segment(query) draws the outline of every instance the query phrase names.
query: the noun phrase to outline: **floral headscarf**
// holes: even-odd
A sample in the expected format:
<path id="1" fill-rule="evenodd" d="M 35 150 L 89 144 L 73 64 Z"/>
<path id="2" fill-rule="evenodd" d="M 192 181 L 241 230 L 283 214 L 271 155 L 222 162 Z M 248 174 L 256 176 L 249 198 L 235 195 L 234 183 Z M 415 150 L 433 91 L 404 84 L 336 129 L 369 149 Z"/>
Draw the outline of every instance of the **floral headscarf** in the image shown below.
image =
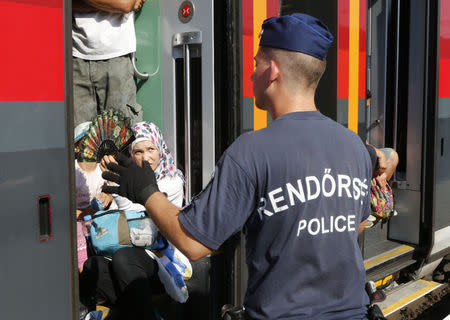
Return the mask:
<path id="1" fill-rule="evenodd" d="M 184 177 L 181 171 L 177 169 L 172 155 L 168 148 L 166 143 L 163 138 L 162 134 L 160 130 L 154 123 L 146 121 L 135 123 L 131 128 L 134 134 L 135 139 L 130 146 L 130 154 L 133 149 L 136 143 L 143 141 L 151 141 L 155 145 L 158 150 L 160 155 L 160 159 L 158 164 L 155 170 L 155 174 L 157 181 L 162 179 L 167 176 L 174 177 L 177 175 L 181 177 L 184 183 Z"/>

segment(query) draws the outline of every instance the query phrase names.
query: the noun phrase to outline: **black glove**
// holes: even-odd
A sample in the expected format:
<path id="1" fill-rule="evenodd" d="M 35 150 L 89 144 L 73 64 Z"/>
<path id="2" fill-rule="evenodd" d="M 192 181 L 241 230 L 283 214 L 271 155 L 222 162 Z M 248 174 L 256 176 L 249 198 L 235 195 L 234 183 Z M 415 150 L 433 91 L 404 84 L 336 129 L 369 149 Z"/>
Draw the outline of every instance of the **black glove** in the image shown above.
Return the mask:
<path id="1" fill-rule="evenodd" d="M 106 166 L 111 172 L 107 171 L 102 173 L 102 177 L 107 180 L 117 183 L 120 186 L 103 186 L 102 191 L 106 193 L 114 193 L 125 197 L 132 201 L 145 205 L 146 200 L 155 192 L 159 191 L 154 172 L 147 161 L 142 161 L 142 167 L 140 167 L 129 158 L 120 153 L 117 157 L 118 164 L 110 163 Z"/>
<path id="2" fill-rule="evenodd" d="M 371 320 L 388 320 L 383 314 L 379 306 L 375 304 L 372 304 L 368 309 L 368 319 Z"/>

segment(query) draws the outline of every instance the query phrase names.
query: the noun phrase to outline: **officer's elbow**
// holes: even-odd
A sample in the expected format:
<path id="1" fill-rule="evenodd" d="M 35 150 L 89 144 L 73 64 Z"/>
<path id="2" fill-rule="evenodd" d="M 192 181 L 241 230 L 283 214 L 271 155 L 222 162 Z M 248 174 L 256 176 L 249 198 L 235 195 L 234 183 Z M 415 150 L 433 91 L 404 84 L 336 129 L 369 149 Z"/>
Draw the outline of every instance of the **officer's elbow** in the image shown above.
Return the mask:
<path id="1" fill-rule="evenodd" d="M 202 244 L 198 242 L 197 243 L 193 243 L 192 242 L 190 246 L 182 246 L 178 249 L 191 261 L 195 261 L 200 259 L 212 253 L 212 250 L 206 247 Z"/>
<path id="2" fill-rule="evenodd" d="M 204 257 L 204 256 L 198 254 L 192 253 L 187 253 L 186 255 L 189 260 L 192 261 L 196 261 Z"/>

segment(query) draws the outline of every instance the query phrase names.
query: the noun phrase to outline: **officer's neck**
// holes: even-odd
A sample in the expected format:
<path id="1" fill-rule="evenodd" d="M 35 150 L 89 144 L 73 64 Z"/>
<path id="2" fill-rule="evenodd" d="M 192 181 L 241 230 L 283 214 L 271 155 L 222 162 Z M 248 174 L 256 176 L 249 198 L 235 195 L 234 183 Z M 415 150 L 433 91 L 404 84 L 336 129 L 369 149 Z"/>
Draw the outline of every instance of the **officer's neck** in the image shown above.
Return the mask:
<path id="1" fill-rule="evenodd" d="M 275 120 L 282 115 L 294 112 L 317 111 L 314 101 L 314 92 L 306 94 L 290 95 L 287 94 L 283 95 L 279 95 L 272 99 L 271 108 L 268 110 L 273 120 Z"/>

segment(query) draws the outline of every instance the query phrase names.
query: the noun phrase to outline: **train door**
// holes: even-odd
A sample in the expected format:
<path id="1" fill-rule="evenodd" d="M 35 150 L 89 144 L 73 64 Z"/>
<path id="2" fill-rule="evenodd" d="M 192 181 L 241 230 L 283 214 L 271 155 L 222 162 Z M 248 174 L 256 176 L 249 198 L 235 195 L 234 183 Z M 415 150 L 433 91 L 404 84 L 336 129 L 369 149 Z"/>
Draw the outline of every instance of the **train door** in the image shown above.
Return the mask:
<path id="1" fill-rule="evenodd" d="M 162 54 L 161 67 L 163 75 L 162 85 L 164 130 L 169 144 L 175 152 L 176 161 L 185 174 L 187 183 L 185 197 L 186 203 L 204 188 L 212 176 L 215 163 L 215 124 L 214 33 L 214 2 L 205 0 L 188 2 L 161 2 L 161 50 Z M 223 270 L 223 255 L 218 252 L 193 263 L 194 274 L 187 284 L 189 288 L 190 297 L 188 301 L 183 307 L 183 318 L 209 319 L 217 317 L 221 302 L 221 277 Z M 199 304 L 204 307 L 198 309 Z"/>
<path id="2" fill-rule="evenodd" d="M 424 86 L 422 74 L 424 70 L 424 41 L 423 14 L 414 17 L 415 21 L 412 25 L 410 19 L 413 15 L 408 4 L 401 1 L 368 1 L 368 11 L 367 58 L 369 62 L 367 66 L 367 90 L 371 97 L 367 115 L 367 140 L 376 147 L 390 147 L 397 150 L 400 160 L 394 178 L 394 190 L 397 215 L 390 220 L 387 225 L 379 225 L 366 231 L 364 238 L 364 256 L 369 274 L 376 280 L 384 275 L 376 271 L 387 267 L 393 272 L 415 262 L 412 257 L 415 248 L 419 243 L 421 220 L 421 207 L 422 145 Z M 409 41 L 414 31 L 418 32 L 416 41 Z"/>
<path id="3" fill-rule="evenodd" d="M 185 173 L 187 182 L 186 193 L 187 199 L 198 193 L 209 180 L 215 164 L 214 86 L 214 7 L 212 1 L 175 1 L 170 3 L 154 1 L 144 8 L 136 19 L 136 29 L 138 45 L 137 54 L 137 68 L 149 74 L 148 80 L 138 80 L 138 100 L 144 106 L 144 120 L 154 121 L 163 128 L 166 141 L 173 152 L 177 163 Z"/>
<path id="4" fill-rule="evenodd" d="M 379 147 L 386 146 L 395 148 L 399 155 L 399 163 L 392 183 L 397 214 L 391 218 L 382 232 L 380 227 L 366 230 L 364 251 L 368 279 L 375 280 L 378 288 L 386 288 L 387 299 L 379 304 L 385 316 L 395 317 L 401 314 L 416 318 L 423 309 L 432 305 L 428 299 L 439 302 L 447 285 L 433 281 L 434 272 L 442 259 L 449 251 L 449 210 L 443 195 L 448 179 L 446 162 L 445 143 L 448 137 L 448 130 L 445 99 L 446 95 L 446 25 L 447 1 L 385 1 L 373 0 L 368 2 L 368 46 L 367 87 L 372 96 L 367 123 L 369 141 Z M 388 286 L 395 279 L 397 286 Z"/>
<path id="5" fill-rule="evenodd" d="M 378 255 L 384 255 L 386 259 L 378 259 L 384 262 L 395 259 L 407 264 L 415 250 L 415 259 L 422 259 L 431 245 L 432 234 L 435 157 L 435 131 L 434 117 L 436 105 L 437 53 L 437 1 L 402 1 L 369 1 L 368 12 L 369 19 L 368 46 L 368 58 L 371 63 L 368 67 L 368 89 L 373 96 L 369 107 L 368 140 L 378 147 L 393 147 L 399 153 L 399 162 L 394 178 L 393 187 L 398 215 L 392 218 L 383 232 L 379 229 L 369 230 L 366 236 L 366 257 L 371 258 Z"/>
<path id="6" fill-rule="evenodd" d="M 397 150 L 400 160 L 392 183 L 398 215 L 391 218 L 383 232 L 379 229 L 367 230 L 365 242 L 365 256 L 373 269 L 398 270 L 418 261 L 413 269 L 418 277 L 431 273 L 448 250 L 448 237 L 444 231 L 448 224 L 448 210 L 442 197 L 442 189 L 446 185 L 445 146 L 446 137 L 445 92 L 445 72 L 445 39 L 442 35 L 445 29 L 445 16 L 441 13 L 447 9 L 443 3 L 441 10 L 439 1 L 368 1 L 368 80 L 368 89 L 372 95 L 367 124 L 369 141 L 378 147 L 387 146 Z M 441 33 L 441 42 L 444 46 L 439 49 L 439 33 Z M 443 60 L 444 66 L 440 65 Z"/>
<path id="7" fill-rule="evenodd" d="M 75 239 L 73 213 L 74 206 L 71 199 L 73 180 L 73 148 L 71 136 L 72 129 L 71 84 L 71 58 L 70 1 L 56 0 L 16 0 L 12 1 L 0 1 L 0 9 L 2 13 L 0 37 L 2 41 L 1 57 L 0 100 L 0 200 L 2 206 L 0 215 L 2 219 L 0 237 L 2 260 L 0 267 L 0 319 L 24 318 L 37 319 L 69 319 L 73 313 L 76 264 L 70 252 L 76 252 L 70 239 Z"/>

